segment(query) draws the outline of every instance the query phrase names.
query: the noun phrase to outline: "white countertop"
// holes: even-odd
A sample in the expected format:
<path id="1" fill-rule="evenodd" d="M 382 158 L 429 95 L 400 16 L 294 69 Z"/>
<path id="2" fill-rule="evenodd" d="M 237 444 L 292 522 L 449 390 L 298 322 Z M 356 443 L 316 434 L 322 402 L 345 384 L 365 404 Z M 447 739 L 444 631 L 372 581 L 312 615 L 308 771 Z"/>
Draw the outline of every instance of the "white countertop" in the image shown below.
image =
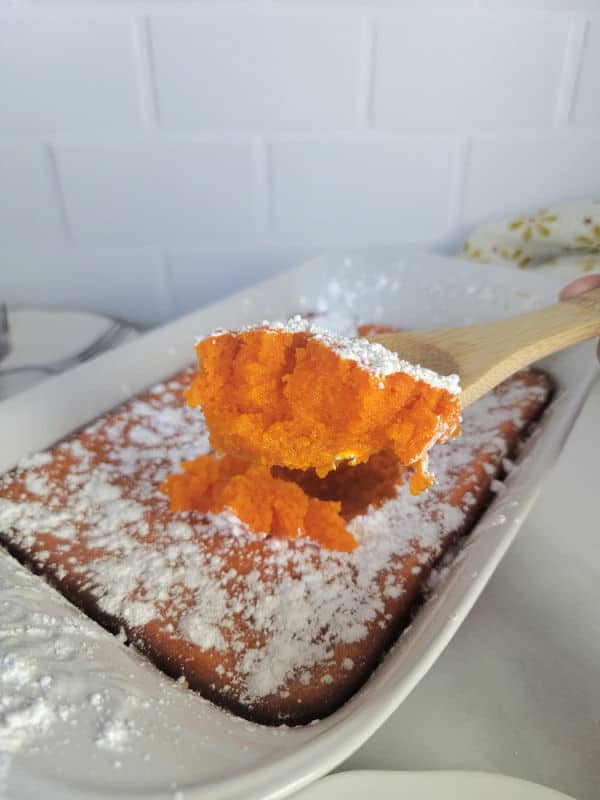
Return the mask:
<path id="1" fill-rule="evenodd" d="M 597 381 L 562 455 L 509 552 L 454 640 L 426 677 L 388 721 L 340 769 L 388 769 L 411 770 L 454 769 L 485 770 L 528 779 L 562 791 L 581 800 L 598 800 L 600 791 L 600 381 Z"/>

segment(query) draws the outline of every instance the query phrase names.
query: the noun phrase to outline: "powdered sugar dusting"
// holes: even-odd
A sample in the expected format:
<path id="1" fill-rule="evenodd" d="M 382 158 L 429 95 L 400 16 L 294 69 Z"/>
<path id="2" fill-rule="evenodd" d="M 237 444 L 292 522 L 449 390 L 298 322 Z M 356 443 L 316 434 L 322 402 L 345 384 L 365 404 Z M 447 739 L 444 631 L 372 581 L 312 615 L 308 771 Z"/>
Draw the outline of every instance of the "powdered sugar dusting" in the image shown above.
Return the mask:
<path id="1" fill-rule="evenodd" d="M 48 587 L 7 561 L 0 564 L 0 753 L 16 753 L 31 742 L 56 730 L 57 726 L 71 726 L 83 706 L 91 710 L 91 722 L 96 731 L 97 742 L 107 749 L 121 749 L 133 734 L 124 712 L 135 705 L 135 692 L 131 687 L 119 686 L 105 674 L 97 680 L 104 688 L 88 696 L 84 676 L 99 651 L 106 647 L 106 633 L 77 615 L 57 598 L 47 598 Z M 48 610 L 31 610 L 31 606 Z"/>
<path id="2" fill-rule="evenodd" d="M 170 514 L 156 484 L 182 461 L 209 451 L 207 430 L 200 412 L 186 408 L 180 394 L 190 374 L 168 384 L 174 399 L 167 404 L 161 392 L 153 391 L 87 429 L 83 434 L 2 479 L 3 496 L 0 500 L 0 533 L 10 545 L 28 551 L 54 581 L 75 580 L 103 612 L 120 621 L 135 639 L 146 624 L 158 625 L 164 634 L 215 655 L 214 680 L 223 696 L 251 706 L 269 695 L 285 692 L 290 681 L 309 682 L 314 673 L 325 683 L 333 667 L 352 670 L 348 654 L 337 660 L 336 647 L 360 644 L 374 626 L 388 627 L 390 604 L 403 597 L 405 583 L 393 565 L 410 556 L 429 564 L 442 551 L 445 538 L 462 525 L 474 496 L 458 508 L 444 501 L 460 470 L 480 451 L 489 455 L 490 463 L 499 464 L 506 451 L 505 439 L 497 434 L 503 422 L 521 423 L 518 402 L 533 390 L 517 382 L 479 402 L 465 413 L 463 437 L 435 450 L 430 459 L 439 479 L 436 487 L 416 499 L 403 489 L 391 501 L 352 520 L 349 528 L 361 545 L 350 554 L 323 551 L 308 541 L 289 542 L 253 533 L 230 514 Z M 104 742 L 116 742 L 123 731 L 117 727 L 102 734 Z M 28 713 L 38 714 L 42 726 L 45 712 L 41 693 L 40 704 Z M 81 548 L 95 554 L 93 559 L 81 560 Z M 31 496 L 26 489 L 27 481 L 41 491 Z"/>
<path id="3" fill-rule="evenodd" d="M 206 619 L 205 608 L 201 612 L 191 613 L 185 616 L 179 623 L 179 629 L 186 639 L 204 649 L 208 649 L 225 650 L 227 646 L 218 626 L 220 619 L 212 621 Z M 226 603 L 224 602 L 221 607 L 226 610 Z"/>
<path id="4" fill-rule="evenodd" d="M 284 323 L 264 321 L 261 327 L 266 331 L 296 333 L 305 333 L 321 342 L 336 353 L 343 359 L 355 362 L 362 369 L 380 378 L 396 373 L 404 373 L 417 380 L 425 382 L 434 387 L 444 389 L 453 394 L 460 393 L 459 376 L 454 374 L 442 376 L 431 370 L 400 359 L 398 355 L 378 343 L 372 343 L 366 338 L 341 335 L 319 325 L 312 320 L 296 315 Z M 219 329 L 210 334 L 214 337 L 226 334 L 227 330 Z M 244 329 L 245 331 L 254 329 L 255 325 Z"/>

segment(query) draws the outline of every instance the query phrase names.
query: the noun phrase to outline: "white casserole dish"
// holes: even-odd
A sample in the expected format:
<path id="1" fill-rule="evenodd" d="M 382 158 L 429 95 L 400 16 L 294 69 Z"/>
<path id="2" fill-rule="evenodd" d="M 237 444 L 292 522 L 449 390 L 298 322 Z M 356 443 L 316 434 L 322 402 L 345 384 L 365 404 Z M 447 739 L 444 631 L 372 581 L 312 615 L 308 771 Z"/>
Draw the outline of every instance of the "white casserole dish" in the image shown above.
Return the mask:
<path id="1" fill-rule="evenodd" d="M 197 798 L 278 798 L 290 793 L 338 765 L 394 711 L 443 650 L 479 595 L 520 526 L 549 467 L 556 458 L 584 400 L 595 373 L 592 346 L 583 345 L 542 362 L 557 384 L 557 395 L 511 475 L 428 602 L 362 690 L 334 714 L 319 723 L 296 729 L 261 728 L 222 711 L 179 687 L 78 612 L 38 578 L 33 577 L 0 551 L 0 727 L 0 798 L 109 797 Z M 10 468 L 21 456 L 46 447 L 133 394 L 192 362 L 194 338 L 219 325 L 233 327 L 266 319 L 283 318 L 299 310 L 351 310 L 359 319 L 415 327 L 429 327 L 487 320 L 530 309 L 556 299 L 559 283 L 534 273 L 469 263 L 393 248 L 378 248 L 349 253 L 330 253 L 252 289 L 194 313 L 9 400 L 0 406 L 0 471 Z"/>

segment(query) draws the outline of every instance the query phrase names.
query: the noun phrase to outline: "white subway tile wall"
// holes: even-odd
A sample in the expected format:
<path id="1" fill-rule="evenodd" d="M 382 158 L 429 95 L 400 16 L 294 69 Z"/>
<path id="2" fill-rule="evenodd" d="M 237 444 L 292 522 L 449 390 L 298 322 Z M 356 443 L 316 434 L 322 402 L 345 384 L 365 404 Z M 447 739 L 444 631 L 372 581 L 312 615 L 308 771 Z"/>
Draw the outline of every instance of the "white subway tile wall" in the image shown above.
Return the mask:
<path id="1" fill-rule="evenodd" d="M 286 141 L 273 140 L 270 146 L 270 163 L 274 230 L 281 235 L 310 240 L 331 239 L 341 242 L 393 242 L 401 240 L 426 240 L 444 234 L 447 230 L 450 199 L 457 166 L 457 144 L 454 139 L 422 136 L 389 140 L 380 138 L 330 139 Z"/>
<path id="2" fill-rule="evenodd" d="M 583 197 L 600 196 L 600 140 L 597 132 L 587 133 L 576 134 L 516 135 L 501 138 L 496 135 L 490 137 L 476 136 L 472 142 L 464 193 L 463 220 L 472 225 L 483 219 L 524 209 L 542 207 L 551 203 L 559 193 L 561 200 L 568 201 Z"/>
<path id="3" fill-rule="evenodd" d="M 591 126 L 600 126 L 600 19 L 589 25 L 586 35 L 586 45 L 577 88 L 574 109 L 574 120 L 576 125 Z"/>
<path id="4" fill-rule="evenodd" d="M 73 240 L 79 243 L 91 242 L 158 245 L 172 240 L 189 239 L 230 241 L 237 236 L 252 234 L 255 228 L 256 201 L 254 151 L 253 142 L 191 141 L 181 139 L 176 141 L 133 141 L 109 144 L 81 145 L 57 144 L 55 149 L 58 173 L 60 177 L 68 226 Z"/>
<path id="5" fill-rule="evenodd" d="M 377 26 L 377 41 L 374 76 L 373 122 L 376 127 L 393 128 L 427 125 L 464 127 L 469 124 L 501 127 L 551 123 L 555 109 L 569 28 L 562 17 L 522 14 L 517 16 L 493 13 L 464 15 L 453 13 L 435 15 L 436 24 L 432 24 L 432 14 L 406 14 L 401 20 L 381 20 Z"/>
<path id="6" fill-rule="evenodd" d="M 168 17 L 151 19 L 150 26 L 160 124 L 169 129 L 265 131 L 273 128 L 326 130 L 353 127 L 355 120 L 360 43 L 360 25 L 356 19 L 333 18 L 248 15 L 244 16 Z"/>
<path id="7" fill-rule="evenodd" d="M 228 250 L 211 247 L 204 247 L 192 250 L 179 250 L 168 253 L 168 265 L 173 288 L 173 298 L 176 315 L 181 315 L 262 280 L 269 278 L 280 270 L 282 264 L 298 264 L 318 254 L 318 248 L 292 244 L 282 245 L 260 245 L 247 243 L 234 245 Z"/>
<path id="8" fill-rule="evenodd" d="M 15 303 L 64 309 L 79 309 L 115 315 L 141 325 L 151 325 L 161 322 L 171 310 L 170 302 L 165 308 L 164 266 L 163 259 L 150 249 L 130 249 L 126 251 L 110 249 L 97 250 L 59 247 L 43 249 L 21 247 L 2 250 L 2 291 Z"/>
<path id="9" fill-rule="evenodd" d="M 60 241 L 60 212 L 57 198 L 53 194 L 50 157 L 46 147 L 39 143 L 3 142 L 0 138 L 0 246 L 16 246 L 21 244 L 26 247 L 36 243 L 46 246 Z M 7 270 L 0 255 L 0 296 L 3 292 L 4 280 Z"/>
<path id="10" fill-rule="evenodd" d="M 336 0 L 302 3 L 297 0 L 247 0 L 243 3 L 187 0 L 0 0 L 0 301 L 95 309 L 150 324 L 169 319 L 281 270 L 329 245 L 404 242 L 451 248 L 479 221 L 587 195 L 600 196 L 600 0 Z"/>
<path id="11" fill-rule="evenodd" d="M 126 16 L 81 15 L 59 13 L 13 14 L 6 12 L 0 20 L 0 96 L 2 100 L 0 119 L 0 132 L 36 133 L 45 134 L 64 131 L 125 130 L 140 127 L 140 116 L 134 51 L 132 47 L 131 22 Z"/>

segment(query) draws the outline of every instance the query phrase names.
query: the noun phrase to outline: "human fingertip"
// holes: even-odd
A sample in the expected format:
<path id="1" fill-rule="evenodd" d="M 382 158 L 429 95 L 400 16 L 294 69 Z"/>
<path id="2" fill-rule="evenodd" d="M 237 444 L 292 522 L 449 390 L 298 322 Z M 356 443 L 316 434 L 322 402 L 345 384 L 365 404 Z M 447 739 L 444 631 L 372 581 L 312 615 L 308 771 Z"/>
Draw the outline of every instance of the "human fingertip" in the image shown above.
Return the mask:
<path id="1" fill-rule="evenodd" d="M 559 296 L 560 300 L 568 299 L 577 295 L 595 288 L 600 287 L 600 273 L 598 274 L 593 274 L 580 277 L 563 288 Z"/>

